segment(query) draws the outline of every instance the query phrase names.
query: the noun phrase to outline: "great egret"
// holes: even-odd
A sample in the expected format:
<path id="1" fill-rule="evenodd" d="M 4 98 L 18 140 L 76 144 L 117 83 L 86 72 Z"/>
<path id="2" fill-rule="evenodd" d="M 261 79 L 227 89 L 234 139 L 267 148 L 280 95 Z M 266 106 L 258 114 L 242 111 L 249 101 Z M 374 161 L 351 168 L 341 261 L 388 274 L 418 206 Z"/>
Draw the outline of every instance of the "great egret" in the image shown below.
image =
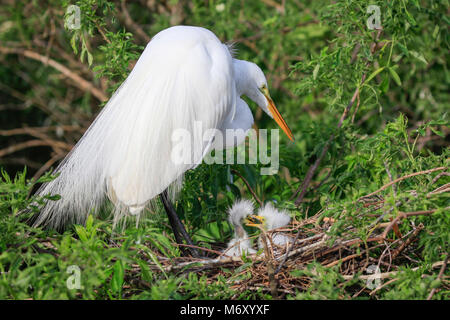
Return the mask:
<path id="1" fill-rule="evenodd" d="M 227 249 L 224 250 L 225 255 L 232 256 L 241 256 L 243 252 L 249 254 L 253 254 L 257 252 L 251 246 L 251 242 L 245 230 L 242 225 L 246 217 L 253 214 L 254 207 L 251 201 L 243 199 L 235 202 L 232 207 L 228 211 L 228 218 L 229 222 L 234 226 L 235 234 L 228 244 Z"/>
<path id="2" fill-rule="evenodd" d="M 174 146 L 172 135 L 176 129 L 186 130 L 195 137 L 201 137 L 201 130 L 216 129 L 223 131 L 227 129 L 243 129 L 246 133 L 253 123 L 253 116 L 247 104 L 239 97 L 246 95 L 275 120 L 292 141 L 292 133 L 276 108 L 269 94 L 266 78 L 257 64 L 233 58 L 229 46 L 224 44 L 210 31 L 201 27 L 177 26 L 158 32 L 148 44 L 128 77 L 114 94 L 78 143 L 57 168 L 58 177 L 37 190 L 39 195 L 61 195 L 60 201 L 48 201 L 33 224 L 59 228 L 69 223 L 84 223 L 88 214 L 97 212 L 108 197 L 114 205 L 114 223 L 127 214 L 138 215 L 160 193 L 178 243 L 182 235 L 188 243 L 192 243 L 170 202 L 179 189 L 185 172 L 196 167 L 211 148 L 218 148 L 213 135 L 205 141 L 197 139 L 188 146 L 193 160 L 189 163 L 172 162 L 171 156 Z M 236 141 L 225 143 L 225 148 L 241 142 L 246 138 L 241 135 Z M 201 123 L 201 129 L 195 123 Z"/>
<path id="3" fill-rule="evenodd" d="M 271 231 L 285 226 L 289 223 L 291 219 L 287 212 L 283 210 L 277 210 L 270 201 L 265 206 L 260 209 L 257 214 L 252 220 L 259 220 L 262 224 L 263 229 L 266 231 Z M 288 244 L 292 242 L 292 238 L 286 235 L 282 232 L 275 231 L 270 233 L 270 238 L 268 242 L 270 248 L 272 243 L 276 246 L 284 247 Z M 258 239 L 258 245 L 259 249 L 263 249 L 264 247 L 262 234 Z M 257 226 L 257 223 L 250 223 L 249 226 Z"/>

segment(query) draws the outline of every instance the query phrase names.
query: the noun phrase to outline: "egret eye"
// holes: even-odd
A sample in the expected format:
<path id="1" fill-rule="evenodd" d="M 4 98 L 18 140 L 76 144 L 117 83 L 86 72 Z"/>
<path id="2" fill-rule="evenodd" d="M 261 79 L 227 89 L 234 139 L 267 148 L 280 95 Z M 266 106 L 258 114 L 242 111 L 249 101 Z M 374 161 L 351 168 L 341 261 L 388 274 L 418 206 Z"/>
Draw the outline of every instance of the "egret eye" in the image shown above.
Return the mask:
<path id="1" fill-rule="evenodd" d="M 262 85 L 259 90 L 267 97 L 271 96 L 269 94 L 269 93 L 268 89 L 266 85 Z"/>

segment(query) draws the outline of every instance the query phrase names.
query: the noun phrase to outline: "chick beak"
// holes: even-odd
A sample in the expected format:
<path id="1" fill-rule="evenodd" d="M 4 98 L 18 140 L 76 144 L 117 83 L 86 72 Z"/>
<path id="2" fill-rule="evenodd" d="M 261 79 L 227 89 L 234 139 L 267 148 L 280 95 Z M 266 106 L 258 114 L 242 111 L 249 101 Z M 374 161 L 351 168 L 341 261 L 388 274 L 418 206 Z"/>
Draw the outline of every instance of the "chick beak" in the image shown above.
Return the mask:
<path id="1" fill-rule="evenodd" d="M 249 215 L 244 221 L 245 225 L 253 227 L 257 227 L 263 224 L 265 219 L 264 218 L 264 217 L 256 215 Z"/>
<path id="2" fill-rule="evenodd" d="M 273 101 L 270 96 L 267 88 L 263 88 L 262 92 L 266 98 L 268 103 L 268 108 L 272 115 L 274 119 L 280 127 L 285 133 L 291 141 L 294 141 L 294 138 L 290 129 L 283 118 L 280 113 L 277 109 Z"/>

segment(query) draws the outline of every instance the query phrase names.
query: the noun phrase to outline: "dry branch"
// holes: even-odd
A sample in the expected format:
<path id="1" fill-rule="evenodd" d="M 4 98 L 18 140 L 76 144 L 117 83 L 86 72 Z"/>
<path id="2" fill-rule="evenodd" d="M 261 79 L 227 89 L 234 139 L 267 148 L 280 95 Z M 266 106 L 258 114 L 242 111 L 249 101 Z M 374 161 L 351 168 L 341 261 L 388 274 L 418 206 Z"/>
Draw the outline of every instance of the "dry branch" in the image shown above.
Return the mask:
<path id="1" fill-rule="evenodd" d="M 362 200 L 362 199 L 370 197 L 386 189 L 390 186 L 394 184 L 409 178 L 412 177 L 420 175 L 428 174 L 433 172 L 448 169 L 445 167 L 437 167 L 439 168 L 435 168 L 423 171 L 412 173 L 394 180 L 375 191 L 367 195 L 363 196 L 358 199 L 358 201 Z"/>
<path id="2" fill-rule="evenodd" d="M 134 34 L 138 35 L 144 43 L 148 43 L 151 39 L 143 30 L 131 17 L 127 9 L 126 4 L 126 0 L 121 0 L 121 7 L 123 19 L 126 26 L 132 30 Z"/>
<path id="3" fill-rule="evenodd" d="M 100 101 L 104 101 L 108 100 L 107 95 L 88 81 L 84 79 L 77 74 L 73 72 L 63 65 L 56 61 L 48 57 L 42 55 L 36 52 L 30 50 L 19 48 L 9 48 L 0 46 L 0 53 L 7 54 L 16 54 L 25 56 L 25 57 L 39 61 L 45 65 L 49 65 L 60 72 L 65 76 L 73 81 L 74 85 L 78 87 L 80 90 L 89 92 Z"/>
<path id="4" fill-rule="evenodd" d="M 382 239 L 386 239 L 387 235 L 389 232 L 399 220 L 407 218 L 407 217 L 432 214 L 439 210 L 440 209 L 435 209 L 431 210 L 428 210 L 403 213 L 405 212 L 399 212 L 397 217 L 394 219 L 392 221 L 385 229 L 382 235 Z M 450 209 L 450 207 L 446 207 L 445 209 Z"/>
<path id="5" fill-rule="evenodd" d="M 449 257 L 449 256 L 448 252 L 446 258 L 441 267 L 440 271 L 438 275 L 437 280 L 441 280 L 442 278 L 447 265 Z M 437 288 L 433 288 L 428 297 L 427 296 L 427 300 L 431 300 L 433 296 L 437 290 Z"/>
<path id="6" fill-rule="evenodd" d="M 389 278 L 393 276 L 395 276 L 401 273 L 403 271 L 390 271 L 392 272 L 379 273 L 381 274 L 373 275 L 374 274 L 368 275 L 361 275 L 357 276 L 356 274 L 352 275 L 343 275 L 344 279 L 349 280 L 350 280 L 356 277 L 361 280 L 376 279 L 374 278 L 380 279 L 384 279 Z M 440 267 L 444 264 L 444 261 L 438 261 L 440 262 L 433 263 L 430 269 L 434 269 Z M 412 271 L 417 271 L 421 267 L 414 267 L 416 268 L 411 268 Z"/>
<path id="7" fill-rule="evenodd" d="M 263 203 L 259 198 L 251 187 L 247 180 L 240 174 L 240 172 L 234 169 L 231 169 L 231 172 L 235 174 L 244 182 L 247 187 L 247 188 L 251 194 L 252 194 L 254 198 L 258 203 L 261 206 L 263 206 Z"/>
<path id="8" fill-rule="evenodd" d="M 26 142 L 16 144 L 0 150 L 0 158 L 12 153 L 28 148 L 33 147 L 41 146 L 60 147 L 62 143 L 57 141 L 31 140 Z M 65 150 L 69 150 L 72 148 L 69 148 Z"/>

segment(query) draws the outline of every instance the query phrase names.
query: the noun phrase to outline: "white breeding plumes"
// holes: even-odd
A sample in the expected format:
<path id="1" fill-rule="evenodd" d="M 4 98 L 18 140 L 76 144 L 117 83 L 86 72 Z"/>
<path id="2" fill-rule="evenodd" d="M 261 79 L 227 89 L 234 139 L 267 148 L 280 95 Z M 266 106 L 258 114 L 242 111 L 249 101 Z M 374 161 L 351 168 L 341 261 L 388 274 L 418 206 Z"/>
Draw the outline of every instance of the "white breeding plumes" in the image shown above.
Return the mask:
<path id="1" fill-rule="evenodd" d="M 233 238 L 228 244 L 228 248 L 224 250 L 224 254 L 230 256 L 241 256 L 243 252 L 249 254 L 253 254 L 257 251 L 253 249 L 248 235 L 242 225 L 244 219 L 248 216 L 252 214 L 254 209 L 253 204 L 250 200 L 241 199 L 235 202 L 232 207 L 228 211 L 228 219 L 230 223 L 234 226 L 235 234 Z"/>
<path id="2" fill-rule="evenodd" d="M 291 218 L 286 211 L 282 210 L 278 210 L 274 207 L 272 203 L 268 202 L 266 205 L 259 210 L 257 215 L 263 218 L 263 227 L 266 231 L 270 231 L 276 229 L 281 228 L 285 226 L 290 222 Z M 272 232 L 268 244 L 270 247 L 272 243 L 277 246 L 285 247 L 287 244 L 292 242 L 292 238 L 288 236 L 282 232 Z M 258 246 L 260 250 L 264 248 L 263 240 L 261 235 L 258 240 Z"/>
<path id="3" fill-rule="evenodd" d="M 56 170 L 59 175 L 55 180 L 43 185 L 38 191 L 39 196 L 60 194 L 61 200 L 50 201 L 43 207 L 34 225 L 45 225 L 58 228 L 69 222 L 83 223 L 89 213 L 95 213 L 108 197 L 115 204 L 114 221 L 126 214 L 139 214 L 150 201 L 170 186 L 172 198 L 180 186 L 184 172 L 197 166 L 210 149 L 218 146 L 213 136 L 203 137 L 201 133 L 214 128 L 223 132 L 227 129 L 241 129 L 244 133 L 235 141 L 225 143 L 226 147 L 242 142 L 253 121 L 250 109 L 241 96 L 246 95 L 274 119 L 292 140 L 292 134 L 276 108 L 268 92 L 266 79 L 260 68 L 253 63 L 233 58 L 228 47 L 222 43 L 211 31 L 200 27 L 176 26 L 160 32 L 150 41 L 128 77 L 115 93 L 78 143 Z M 172 135 L 176 129 L 184 129 L 195 139 L 187 147 L 192 156 L 189 163 L 172 161 L 171 156 L 174 146 Z M 201 123 L 200 127 L 194 123 Z"/>

